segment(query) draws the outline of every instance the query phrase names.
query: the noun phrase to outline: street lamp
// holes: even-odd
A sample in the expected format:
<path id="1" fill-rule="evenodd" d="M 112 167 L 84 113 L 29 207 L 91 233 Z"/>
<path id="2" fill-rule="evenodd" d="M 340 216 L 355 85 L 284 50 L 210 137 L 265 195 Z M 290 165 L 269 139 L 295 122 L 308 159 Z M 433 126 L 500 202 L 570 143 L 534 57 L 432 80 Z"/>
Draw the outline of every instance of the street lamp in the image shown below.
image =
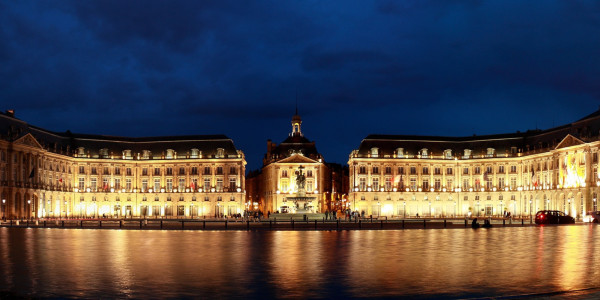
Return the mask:
<path id="1" fill-rule="evenodd" d="M 403 210 L 404 218 L 406 218 L 406 202 L 403 202 L 404 209 Z"/>
<path id="2" fill-rule="evenodd" d="M 5 207 L 6 199 L 2 199 L 2 218 L 5 219 Z"/>
<path id="3" fill-rule="evenodd" d="M 30 214 L 28 217 L 28 218 L 31 217 L 31 200 L 27 200 L 28 207 L 28 211 Z"/>

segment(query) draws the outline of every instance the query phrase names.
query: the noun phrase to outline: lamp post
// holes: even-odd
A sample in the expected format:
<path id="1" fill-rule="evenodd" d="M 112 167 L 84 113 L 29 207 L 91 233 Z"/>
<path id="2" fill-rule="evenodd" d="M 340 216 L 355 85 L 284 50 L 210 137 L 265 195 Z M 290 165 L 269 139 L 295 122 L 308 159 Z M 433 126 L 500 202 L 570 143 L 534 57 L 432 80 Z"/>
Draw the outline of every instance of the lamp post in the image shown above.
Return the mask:
<path id="1" fill-rule="evenodd" d="M 404 209 L 403 210 L 404 218 L 406 218 L 406 202 L 403 202 Z"/>
<path id="2" fill-rule="evenodd" d="M 2 199 L 2 218 L 4 221 L 5 217 L 5 207 L 6 199 Z"/>
<path id="3" fill-rule="evenodd" d="M 478 200 L 477 202 L 477 216 L 479 217 L 480 212 L 479 205 L 480 205 Z"/>
<path id="4" fill-rule="evenodd" d="M 31 200 L 27 200 L 28 208 L 28 218 L 32 217 L 31 216 Z"/>

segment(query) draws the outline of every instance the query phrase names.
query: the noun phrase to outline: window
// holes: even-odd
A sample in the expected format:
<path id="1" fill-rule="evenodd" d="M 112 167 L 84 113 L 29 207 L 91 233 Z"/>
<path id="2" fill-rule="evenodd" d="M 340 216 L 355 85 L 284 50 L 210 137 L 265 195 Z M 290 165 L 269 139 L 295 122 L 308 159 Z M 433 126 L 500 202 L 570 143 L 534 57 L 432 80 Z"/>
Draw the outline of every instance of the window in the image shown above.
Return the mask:
<path id="1" fill-rule="evenodd" d="M 375 174 L 379 174 L 379 168 L 374 166 L 372 169 L 372 173 Z"/>
<path id="2" fill-rule="evenodd" d="M 478 166 L 476 167 L 475 168 L 474 174 L 478 175 L 476 174 L 481 174 L 481 167 Z"/>
<path id="3" fill-rule="evenodd" d="M 415 175 L 417 174 L 416 169 L 416 167 L 410 167 L 410 173 L 411 175 Z"/>
<path id="4" fill-rule="evenodd" d="M 510 180 L 510 188 L 511 190 L 515 190 L 516 189 L 516 185 L 517 179 L 516 177 L 511 177 Z"/>
<path id="5" fill-rule="evenodd" d="M 448 149 L 444 150 L 444 157 L 447 159 L 451 159 L 452 157 L 452 151 L 451 149 Z"/>
<path id="6" fill-rule="evenodd" d="M 173 189 L 173 179 L 169 178 L 167 180 L 167 188 L 166 188 L 168 192 L 171 192 Z"/>
<path id="7" fill-rule="evenodd" d="M 115 175 L 121 175 L 120 168 L 121 167 L 115 167 Z"/>
<path id="8" fill-rule="evenodd" d="M 441 175 L 441 168 L 439 167 L 435 167 L 434 170 L 434 174 L 437 175 Z"/>
<path id="9" fill-rule="evenodd" d="M 178 181 L 178 191 L 181 192 L 185 191 L 185 178 L 179 178 Z"/>
<path id="10" fill-rule="evenodd" d="M 92 191 L 96 191 L 97 189 L 97 180 L 96 178 L 92 178 L 91 181 L 91 189 Z"/>
<path id="11" fill-rule="evenodd" d="M 204 173 L 202 174 L 207 175 L 211 175 L 211 168 L 207 166 L 208 167 L 204 167 Z"/>
<path id="12" fill-rule="evenodd" d="M 199 149 L 194 148 L 192 149 L 191 150 L 191 158 L 199 158 L 200 153 Z"/>
<path id="13" fill-rule="evenodd" d="M 155 166 L 154 170 L 154 174 L 155 176 L 159 176 L 161 175 L 160 168 L 156 168 Z"/>
<path id="14" fill-rule="evenodd" d="M 142 192 L 144 192 L 148 190 L 148 181 L 147 179 L 143 179 L 142 182 Z"/>
<path id="15" fill-rule="evenodd" d="M 493 168 L 491 166 L 487 166 L 486 169 L 486 173 L 491 175 L 492 173 L 493 175 Z"/>
<path id="16" fill-rule="evenodd" d="M 126 189 L 129 191 L 133 190 L 132 189 L 132 180 L 128 178 L 127 180 L 126 178 Z"/>
<path id="17" fill-rule="evenodd" d="M 288 192 L 289 185 L 288 184 L 288 180 L 282 180 L 281 183 L 281 189 L 284 193 Z"/>
<path id="18" fill-rule="evenodd" d="M 502 174 L 505 173 L 504 165 L 500 165 L 498 168 L 498 173 Z"/>
<path id="19" fill-rule="evenodd" d="M 398 167 L 398 174 L 404 174 L 404 167 Z"/>
<path id="20" fill-rule="evenodd" d="M 385 174 L 391 174 L 392 172 L 392 168 L 390 167 L 385 167 Z"/>
<path id="21" fill-rule="evenodd" d="M 429 170 L 428 167 L 423 167 L 422 170 L 422 174 L 426 175 L 429 174 Z"/>
<path id="22" fill-rule="evenodd" d="M 313 177 L 313 170 L 307 170 L 307 175 L 305 176 L 309 177 Z"/>
<path id="23" fill-rule="evenodd" d="M 378 148 L 374 147 L 375 148 L 371 148 L 371 157 L 378 157 Z"/>
<path id="24" fill-rule="evenodd" d="M 463 187 L 462 187 L 464 191 L 467 191 L 470 187 L 470 180 L 466 178 L 463 178 Z"/>
<path id="25" fill-rule="evenodd" d="M 506 180 L 502 177 L 498 178 L 498 187 L 501 191 L 502 190 L 505 188 L 505 181 L 503 180 Z"/>
<path id="26" fill-rule="evenodd" d="M 222 148 L 218 148 L 217 151 L 216 158 L 223 158 L 224 156 L 224 149 Z"/>
<path id="27" fill-rule="evenodd" d="M 447 179 L 447 182 L 446 187 L 450 190 L 454 189 L 453 188 L 453 180 L 451 179 Z"/>
<path id="28" fill-rule="evenodd" d="M 464 154 L 463 158 L 466 159 L 470 158 L 472 153 L 473 152 L 469 149 L 464 149 Z"/>
<path id="29" fill-rule="evenodd" d="M 230 178 L 229 181 L 229 191 L 236 191 L 237 184 L 236 183 L 236 178 Z"/>
<path id="30" fill-rule="evenodd" d="M 237 173 L 237 168 L 235 166 L 231 166 L 233 167 L 230 167 L 229 174 L 232 175 L 236 175 Z"/>
<path id="31" fill-rule="evenodd" d="M 420 153 L 422 158 L 428 158 L 428 149 L 426 148 L 422 148 L 424 149 L 421 149 Z"/>
<path id="32" fill-rule="evenodd" d="M 204 181 L 204 191 L 206 192 L 210 191 L 211 187 L 211 180 L 209 178 L 205 178 Z"/>
<path id="33" fill-rule="evenodd" d="M 185 168 L 184 167 L 180 167 L 179 170 L 179 175 L 185 175 Z"/>
<path id="34" fill-rule="evenodd" d="M 121 189 L 121 185 L 120 183 L 121 179 L 119 178 L 115 178 L 115 188 L 116 190 L 120 190 Z"/>
<path id="35" fill-rule="evenodd" d="M 206 202 L 210 201 L 210 199 L 207 195 L 206 197 L 205 195 L 204 200 Z"/>
<path id="36" fill-rule="evenodd" d="M 366 178 L 362 177 L 360 178 L 359 179 L 359 190 L 361 191 L 365 191 L 366 189 Z"/>
<path id="37" fill-rule="evenodd" d="M 364 166 L 359 166 L 359 174 L 366 174 L 366 167 Z"/>
<path id="38" fill-rule="evenodd" d="M 167 167 L 169 168 L 166 168 L 166 175 L 171 175 L 172 177 L 173 173 L 173 169 L 171 167 Z"/>
<path id="39" fill-rule="evenodd" d="M 453 171 L 454 170 L 450 167 L 448 168 L 447 169 L 446 175 L 447 174 L 448 175 L 452 175 Z"/>
<path id="40" fill-rule="evenodd" d="M 391 191 L 392 189 L 392 179 L 391 177 L 387 177 L 385 180 L 385 190 L 387 191 Z"/>
<path id="41" fill-rule="evenodd" d="M 103 170 L 103 174 L 105 175 L 109 175 L 110 173 L 109 172 L 109 168 L 108 167 L 104 167 Z"/>
<path id="42" fill-rule="evenodd" d="M 379 191 L 379 178 L 374 178 L 372 179 L 373 189 L 375 191 Z"/>
<path id="43" fill-rule="evenodd" d="M 469 173 L 469 168 L 468 167 L 464 167 L 463 169 L 463 173 L 464 175 L 468 175 Z"/>
<path id="44" fill-rule="evenodd" d="M 155 178 L 154 181 L 154 191 L 156 192 L 160 191 L 160 180 L 159 178 Z"/>
<path id="45" fill-rule="evenodd" d="M 198 175 L 198 168 L 196 167 L 192 167 L 191 170 L 191 175 Z"/>
<path id="46" fill-rule="evenodd" d="M 223 180 L 222 178 L 218 178 L 217 181 L 216 188 L 218 193 L 219 192 L 223 192 Z"/>
<path id="47" fill-rule="evenodd" d="M 402 148 L 397 148 L 396 151 L 396 157 L 400 158 L 404 157 L 404 149 Z"/>
<path id="48" fill-rule="evenodd" d="M 306 183 L 306 188 L 307 192 L 313 192 L 314 186 L 313 181 L 311 180 L 307 180 Z"/>
<path id="49" fill-rule="evenodd" d="M 428 179 L 423 179 L 422 186 L 424 191 L 429 189 L 429 183 Z"/>
<path id="50" fill-rule="evenodd" d="M 217 167 L 216 172 L 217 175 L 223 175 L 223 167 Z"/>
<path id="51" fill-rule="evenodd" d="M 85 167 L 83 166 L 79 166 L 79 174 L 84 174 L 85 172 Z"/>
<path id="52" fill-rule="evenodd" d="M 434 185 L 435 190 L 439 190 L 437 191 L 441 190 L 441 180 L 439 179 L 435 179 L 434 184 Z"/>
<path id="53" fill-rule="evenodd" d="M 96 167 L 92 167 L 91 170 L 91 174 L 93 175 L 97 175 L 97 171 Z"/>
<path id="54" fill-rule="evenodd" d="M 78 188 L 79 190 L 83 191 L 85 188 L 85 179 L 84 177 L 80 177 L 79 179 Z"/>
<path id="55" fill-rule="evenodd" d="M 148 168 L 143 168 L 142 170 L 142 174 L 143 176 L 147 176 L 148 174 Z"/>
<path id="56" fill-rule="evenodd" d="M 516 173 L 517 171 L 517 166 L 515 165 L 511 165 L 510 168 L 510 172 L 512 173 Z"/>
<path id="57" fill-rule="evenodd" d="M 490 157 L 494 157 L 495 153 L 495 149 L 493 148 L 487 148 L 487 155 L 485 156 Z"/>
<path id="58" fill-rule="evenodd" d="M 132 176 L 132 169 L 131 168 L 127 168 L 126 171 L 126 175 L 128 176 Z"/>
<path id="59" fill-rule="evenodd" d="M 410 181 L 410 188 L 412 191 L 416 191 L 417 189 L 417 187 L 416 178 L 411 178 Z"/>

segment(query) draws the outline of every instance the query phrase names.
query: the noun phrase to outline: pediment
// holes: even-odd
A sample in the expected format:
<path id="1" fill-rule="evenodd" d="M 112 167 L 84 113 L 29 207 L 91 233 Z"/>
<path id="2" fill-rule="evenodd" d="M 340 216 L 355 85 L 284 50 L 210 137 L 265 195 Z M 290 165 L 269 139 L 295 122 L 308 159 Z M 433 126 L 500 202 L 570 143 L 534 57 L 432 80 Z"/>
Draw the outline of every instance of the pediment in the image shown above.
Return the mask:
<path id="1" fill-rule="evenodd" d="M 584 142 L 579 139 L 575 137 L 570 134 L 566 134 L 568 135 L 554 148 L 556 149 L 565 148 L 578 145 L 585 144 L 585 142 Z"/>
<path id="2" fill-rule="evenodd" d="M 276 162 L 279 163 L 318 163 L 318 161 L 313 160 L 300 154 L 296 154 L 298 153 L 291 155 L 291 156 L 278 161 Z"/>
<path id="3" fill-rule="evenodd" d="M 43 148 L 39 142 L 29 133 L 27 133 L 27 134 L 20 138 L 14 141 L 15 144 L 19 144 L 33 147 L 43 149 Z"/>

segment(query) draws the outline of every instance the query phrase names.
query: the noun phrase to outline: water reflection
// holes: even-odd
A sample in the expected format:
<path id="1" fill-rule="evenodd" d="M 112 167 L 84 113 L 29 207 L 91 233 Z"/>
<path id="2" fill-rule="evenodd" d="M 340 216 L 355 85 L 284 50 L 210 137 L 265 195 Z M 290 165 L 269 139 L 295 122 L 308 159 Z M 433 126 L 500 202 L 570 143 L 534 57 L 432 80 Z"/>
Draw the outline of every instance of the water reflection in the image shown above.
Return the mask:
<path id="1" fill-rule="evenodd" d="M 383 296 L 404 297 L 460 297 L 505 296 L 596 288 L 599 271 L 600 255 L 596 248 L 600 226 L 580 226 L 517 227 L 486 230 L 455 229 L 447 230 L 351 231 L 286 231 L 264 232 L 226 231 L 221 232 L 63 229 L 32 229 L 0 228 L 0 290 L 31 297 L 56 297 L 183 298 L 187 297 L 314 298 Z"/>

